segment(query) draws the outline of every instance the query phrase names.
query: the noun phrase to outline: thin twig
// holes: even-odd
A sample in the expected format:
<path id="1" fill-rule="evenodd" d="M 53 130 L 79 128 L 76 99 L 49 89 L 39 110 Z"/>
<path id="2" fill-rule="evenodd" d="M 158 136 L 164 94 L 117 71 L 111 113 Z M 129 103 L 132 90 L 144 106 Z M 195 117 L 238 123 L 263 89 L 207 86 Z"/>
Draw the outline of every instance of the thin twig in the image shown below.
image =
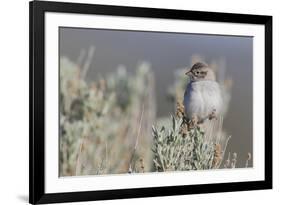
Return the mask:
<path id="1" fill-rule="evenodd" d="M 224 168 L 228 168 L 230 165 L 230 151 L 228 154 L 228 157 L 226 161 L 225 160 Z"/>
<path id="2" fill-rule="evenodd" d="M 249 164 L 249 162 L 251 159 L 251 153 L 248 153 L 248 156 L 246 161 L 245 168 L 248 168 Z"/>
<path id="3" fill-rule="evenodd" d="M 132 171 L 132 162 L 135 156 L 136 150 L 138 145 L 138 141 L 142 125 L 142 121 L 144 110 L 144 105 L 143 103 L 142 110 L 140 120 L 139 127 L 136 139 L 135 144 L 131 157 L 130 161 L 129 166 L 128 172 L 131 173 Z"/>
<path id="4" fill-rule="evenodd" d="M 86 53 L 85 49 L 81 49 L 79 56 L 77 60 L 77 65 L 80 67 L 82 67 L 82 63 L 84 58 L 85 58 Z"/>
<path id="5" fill-rule="evenodd" d="M 230 140 L 231 136 L 229 136 L 226 141 L 223 152 L 222 153 L 222 159 L 219 164 L 218 167 L 219 168 L 220 167 L 224 157 L 225 153 L 229 140 Z"/>
<path id="6" fill-rule="evenodd" d="M 81 170 L 81 155 L 83 148 L 84 141 L 84 137 L 83 137 L 80 144 L 79 149 L 77 156 L 76 167 L 75 172 L 76 177 Z"/>
<path id="7" fill-rule="evenodd" d="M 105 168 L 109 167 L 108 166 L 108 154 L 107 141 L 105 143 Z"/>
<path id="8" fill-rule="evenodd" d="M 222 134 L 222 130 L 223 118 L 221 115 L 218 120 L 219 121 L 218 124 L 219 122 L 218 128 L 218 130 L 217 135 L 218 133 L 217 142 L 215 143 L 219 144 L 221 140 Z"/>
<path id="9" fill-rule="evenodd" d="M 233 158 L 231 164 L 231 168 L 235 168 L 236 167 L 237 159 L 237 154 L 235 151 L 233 154 Z"/>
<path id="10" fill-rule="evenodd" d="M 81 77 L 83 79 L 85 79 L 87 73 L 90 67 L 90 63 L 91 64 L 95 49 L 94 45 L 93 47 L 92 45 L 89 49 L 87 58 L 86 59 L 82 70 Z"/>
<path id="11" fill-rule="evenodd" d="M 102 158 L 101 162 L 97 170 L 96 175 L 99 175 L 102 169 L 103 164 L 104 162 L 104 158 Z"/>

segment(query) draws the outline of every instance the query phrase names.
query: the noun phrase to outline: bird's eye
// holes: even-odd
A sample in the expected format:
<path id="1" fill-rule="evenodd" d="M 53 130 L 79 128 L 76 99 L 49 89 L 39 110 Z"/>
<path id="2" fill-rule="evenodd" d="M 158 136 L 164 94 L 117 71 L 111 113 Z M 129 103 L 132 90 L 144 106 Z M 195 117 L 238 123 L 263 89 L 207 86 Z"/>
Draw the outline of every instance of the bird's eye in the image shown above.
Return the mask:
<path id="1" fill-rule="evenodd" d="M 198 76 L 199 72 L 199 71 L 197 71 L 196 73 Z"/>

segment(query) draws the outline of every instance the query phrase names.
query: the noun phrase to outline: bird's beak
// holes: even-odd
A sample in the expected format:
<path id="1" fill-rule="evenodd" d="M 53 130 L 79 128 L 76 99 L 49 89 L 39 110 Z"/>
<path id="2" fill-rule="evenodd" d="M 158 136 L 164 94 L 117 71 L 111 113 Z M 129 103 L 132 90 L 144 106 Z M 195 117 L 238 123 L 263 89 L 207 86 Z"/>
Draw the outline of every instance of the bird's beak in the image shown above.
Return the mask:
<path id="1" fill-rule="evenodd" d="M 191 70 L 188 71 L 184 74 L 190 76 L 191 74 Z"/>

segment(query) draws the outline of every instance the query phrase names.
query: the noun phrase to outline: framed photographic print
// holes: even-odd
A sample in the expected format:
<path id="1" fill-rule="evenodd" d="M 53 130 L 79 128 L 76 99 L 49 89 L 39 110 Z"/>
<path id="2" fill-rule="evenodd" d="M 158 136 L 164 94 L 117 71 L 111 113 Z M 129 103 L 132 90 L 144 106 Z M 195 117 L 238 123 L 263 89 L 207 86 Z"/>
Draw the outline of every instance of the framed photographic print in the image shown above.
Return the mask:
<path id="1" fill-rule="evenodd" d="M 128 198 L 266 189 L 272 188 L 272 16 L 267 16 L 146 8 L 34 1 L 30 3 L 30 204 Z"/>

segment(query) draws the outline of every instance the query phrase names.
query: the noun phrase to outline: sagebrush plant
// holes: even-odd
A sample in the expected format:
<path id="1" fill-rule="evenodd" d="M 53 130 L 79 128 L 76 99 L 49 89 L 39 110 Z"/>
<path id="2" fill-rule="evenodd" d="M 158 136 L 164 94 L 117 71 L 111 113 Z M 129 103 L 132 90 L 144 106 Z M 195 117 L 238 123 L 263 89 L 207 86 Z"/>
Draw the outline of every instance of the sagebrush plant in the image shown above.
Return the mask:
<path id="1" fill-rule="evenodd" d="M 184 131 L 183 128 L 184 123 L 183 118 L 172 116 L 171 119 L 172 123 L 171 128 L 165 128 L 163 125 L 160 129 L 153 127 L 154 146 L 153 151 L 155 155 L 154 159 L 154 163 L 157 171 L 170 171 L 197 170 L 210 169 L 214 167 L 215 145 L 212 143 L 207 142 L 204 138 L 204 131 L 198 126 L 195 127 L 189 130 Z"/>
<path id="2" fill-rule="evenodd" d="M 60 171 L 60 176 L 127 173 L 130 168 L 135 172 L 139 169 L 142 171 L 151 171 L 152 153 L 146 149 L 153 143 L 150 136 L 151 130 L 151 126 L 155 119 L 154 77 L 147 63 L 139 64 L 134 75 L 127 73 L 125 67 L 119 67 L 116 72 L 111 73 L 94 81 L 88 82 L 82 77 L 86 75 L 82 67 L 63 56 L 60 60 L 60 153 L 59 158 Z M 139 135 L 137 142 L 136 141 L 136 135 Z M 137 143 L 138 149 L 134 148 Z M 137 166 L 141 164 L 140 168 Z"/>

